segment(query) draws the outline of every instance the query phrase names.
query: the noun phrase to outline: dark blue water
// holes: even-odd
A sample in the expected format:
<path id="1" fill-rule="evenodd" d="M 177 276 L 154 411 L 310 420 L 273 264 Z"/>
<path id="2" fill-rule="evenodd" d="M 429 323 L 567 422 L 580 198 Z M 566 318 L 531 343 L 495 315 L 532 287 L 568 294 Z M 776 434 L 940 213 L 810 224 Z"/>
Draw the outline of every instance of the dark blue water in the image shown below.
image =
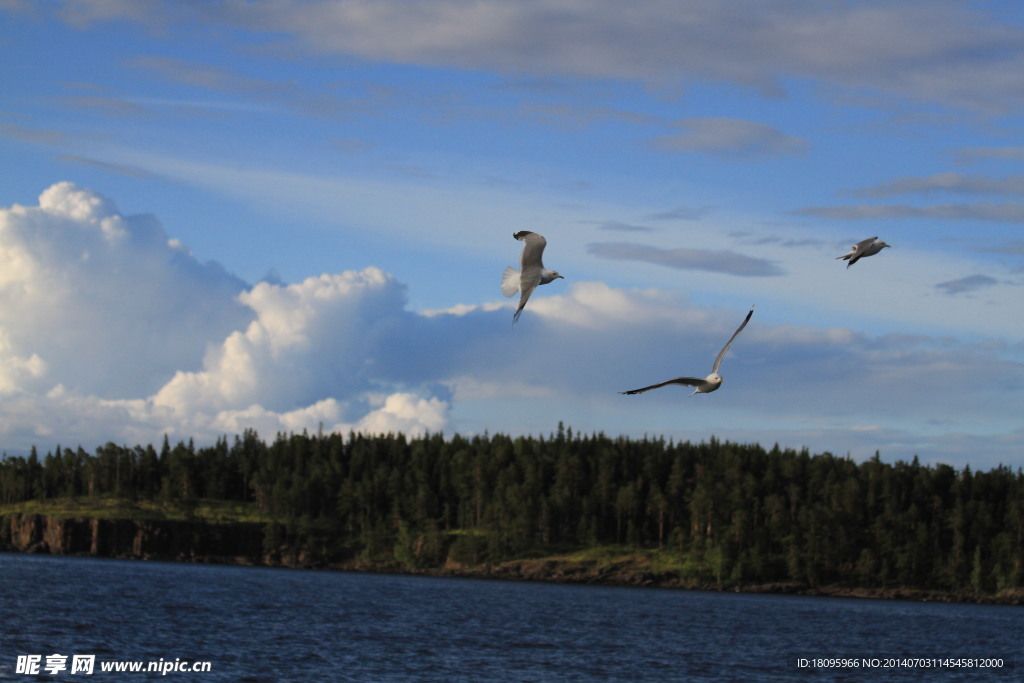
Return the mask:
<path id="1" fill-rule="evenodd" d="M 540 584 L 8 554 L 0 553 L 0 680 L 367 681 L 787 680 L 807 677 L 824 680 L 1019 680 L 1024 678 L 1024 608 Z M 17 656 L 42 655 L 96 655 L 94 674 L 42 673 L 35 676 L 16 673 Z M 101 661 L 209 661 L 209 673 L 101 673 Z M 881 668 L 888 658 L 1003 658 L 1004 669 Z M 854 658 L 861 666 L 840 669 L 797 665 L 802 660 Z"/>

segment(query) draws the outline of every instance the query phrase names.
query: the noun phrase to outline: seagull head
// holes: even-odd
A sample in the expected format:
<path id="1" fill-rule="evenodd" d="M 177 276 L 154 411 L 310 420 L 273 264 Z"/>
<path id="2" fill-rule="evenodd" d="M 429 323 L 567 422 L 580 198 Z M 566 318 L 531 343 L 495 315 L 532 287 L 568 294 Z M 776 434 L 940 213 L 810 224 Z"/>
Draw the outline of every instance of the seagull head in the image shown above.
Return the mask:
<path id="1" fill-rule="evenodd" d="M 541 280 L 540 284 L 546 284 L 551 282 L 555 279 L 564 279 L 564 277 L 557 272 L 552 270 L 544 269 L 541 274 Z"/>
<path id="2" fill-rule="evenodd" d="M 889 247 L 893 246 L 883 241 L 880 243 L 879 249 L 886 248 L 884 247 Z"/>

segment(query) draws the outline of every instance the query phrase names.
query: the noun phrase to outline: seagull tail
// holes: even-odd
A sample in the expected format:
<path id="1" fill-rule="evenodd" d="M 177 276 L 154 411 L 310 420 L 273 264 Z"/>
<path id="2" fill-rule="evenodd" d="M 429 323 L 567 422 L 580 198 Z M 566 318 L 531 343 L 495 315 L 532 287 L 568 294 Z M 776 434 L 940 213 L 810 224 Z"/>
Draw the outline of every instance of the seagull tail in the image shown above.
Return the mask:
<path id="1" fill-rule="evenodd" d="M 501 281 L 501 289 L 503 296 L 511 298 L 519 291 L 520 285 L 520 271 L 510 266 L 504 269 Z"/>

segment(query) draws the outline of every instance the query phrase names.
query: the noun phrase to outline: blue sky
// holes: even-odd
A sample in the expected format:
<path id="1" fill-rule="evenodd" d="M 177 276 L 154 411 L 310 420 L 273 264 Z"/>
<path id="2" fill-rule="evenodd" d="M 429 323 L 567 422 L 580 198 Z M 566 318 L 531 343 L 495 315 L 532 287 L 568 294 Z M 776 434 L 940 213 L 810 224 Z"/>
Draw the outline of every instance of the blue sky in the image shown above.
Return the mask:
<path id="1" fill-rule="evenodd" d="M 903 2 L 591 2 L 230 1 L 211 3 L 130 0 L 0 1 L 0 208 L 0 447 L 14 453 L 35 445 L 157 442 L 163 434 L 205 441 L 252 426 L 263 435 L 306 428 L 544 434 L 563 421 L 577 430 L 700 441 L 709 437 L 838 453 L 981 467 L 1022 464 L 1024 375 L 1024 118 L 1024 14 L 1009 3 Z M 546 264 L 566 277 L 538 289 L 516 327 L 498 285 L 503 267 L 518 263 L 522 228 L 547 236 Z M 752 303 L 757 311 L 722 366 L 722 390 L 702 397 L 674 387 L 630 397 L 617 392 L 680 375 L 703 375 Z M 856 241 L 876 234 L 894 246 L 849 268 L 834 259 Z"/>

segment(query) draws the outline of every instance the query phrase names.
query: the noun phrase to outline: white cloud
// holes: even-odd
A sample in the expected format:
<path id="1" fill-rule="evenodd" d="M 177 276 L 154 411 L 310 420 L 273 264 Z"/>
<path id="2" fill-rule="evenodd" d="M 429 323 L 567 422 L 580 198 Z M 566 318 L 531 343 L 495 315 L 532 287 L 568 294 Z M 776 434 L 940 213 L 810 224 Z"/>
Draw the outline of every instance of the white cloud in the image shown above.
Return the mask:
<path id="1" fill-rule="evenodd" d="M 280 285 L 263 282 L 238 296 L 240 301 L 254 311 L 256 317 L 245 329 L 232 332 L 219 347 L 207 354 L 202 371 L 177 373 L 154 397 L 154 403 L 184 415 L 196 410 L 245 407 L 255 402 L 276 409 L 285 409 L 332 396 L 352 394 L 367 388 L 372 372 L 375 338 L 381 328 L 403 314 L 404 296 L 402 287 L 378 269 L 368 268 L 363 271 L 313 277 L 294 285 Z"/>
<path id="2" fill-rule="evenodd" d="M 600 282 L 557 283 L 537 291 L 515 329 L 508 302 L 463 303 L 427 314 L 408 311 L 404 284 L 377 268 L 322 275 L 291 284 L 264 282 L 232 293 L 224 283 L 238 283 L 221 269 L 198 263 L 181 244 L 170 242 L 153 218 L 120 217 L 111 201 L 63 183 L 47 191 L 39 207 L 14 207 L 0 214 L 0 236 L 7 265 L 0 288 L 0 432 L 8 451 L 48 443 L 156 442 L 164 435 L 201 442 L 252 427 L 267 438 L 280 431 L 325 430 L 416 433 L 475 428 L 538 434 L 562 420 L 577 429 L 639 435 L 645 432 L 686 439 L 750 437 L 867 457 L 878 447 L 890 457 L 912 457 L 917 449 L 929 448 L 923 457 L 977 463 L 965 435 L 943 448 L 939 433 L 977 435 L 976 452 L 1005 461 L 1022 446 L 1016 398 L 1024 387 L 1024 371 L 1013 347 L 999 341 L 971 342 L 919 333 L 871 335 L 842 326 L 782 324 L 767 292 L 761 292 L 756 313 L 722 365 L 725 386 L 713 395 L 692 397 L 671 387 L 639 396 L 619 396 L 619 391 L 676 376 L 705 373 L 747 309 L 698 304 L 677 293 L 654 289 L 623 289 Z M 118 345 L 121 336 L 135 333 L 142 315 L 153 340 L 142 350 Z M 179 349 L 181 326 L 201 340 Z M 201 300 L 231 318 L 195 312 Z M 86 373 L 77 367 L 83 357 L 98 365 Z"/>
<path id="3" fill-rule="evenodd" d="M 448 403 L 435 397 L 425 399 L 410 393 L 396 393 L 385 397 L 376 397 L 373 402 L 379 407 L 362 418 L 352 428 L 357 431 L 374 434 L 381 433 L 391 433 L 420 434 L 426 431 L 438 432 L 447 424 Z"/>
<path id="4" fill-rule="evenodd" d="M 408 391 L 381 392 L 379 388 L 393 386 L 391 370 L 381 367 L 390 349 L 401 343 L 413 315 L 405 311 L 404 287 L 378 269 L 370 267 L 363 270 L 317 276 L 289 286 L 262 282 L 239 296 L 239 300 L 252 309 L 256 317 L 245 329 L 232 332 L 219 347 L 208 352 L 201 371 L 178 373 L 146 402 L 149 412 L 167 411 L 183 429 L 201 433 L 236 433 L 249 426 L 264 434 L 308 430 L 418 433 L 442 430 L 447 421 L 448 401 L 436 396 L 423 397 Z"/>
<path id="5" fill-rule="evenodd" d="M 0 209 L 0 429 L 7 447 L 27 448 L 41 437 L 83 442 L 125 441 L 154 442 L 164 433 L 203 440 L 253 427 L 264 433 L 321 428 L 366 431 L 434 431 L 444 426 L 449 405 L 447 398 L 399 390 L 379 362 L 408 325 L 404 287 L 377 268 L 312 277 L 291 286 L 264 282 L 250 288 L 218 265 L 199 263 L 178 240 L 170 239 L 153 217 L 120 215 L 110 199 L 68 183 L 59 183 L 43 192 L 38 206 Z"/>
<path id="6" fill-rule="evenodd" d="M 218 341 L 250 316 L 234 298 L 247 285 L 215 263 L 201 263 L 170 239 L 152 216 L 122 216 L 110 200 L 66 182 L 53 185 L 40 195 L 39 206 L 0 208 L 0 368 L 31 362 L 35 379 L 108 398 L 155 390 L 178 369 L 196 366 L 208 344 Z"/>

